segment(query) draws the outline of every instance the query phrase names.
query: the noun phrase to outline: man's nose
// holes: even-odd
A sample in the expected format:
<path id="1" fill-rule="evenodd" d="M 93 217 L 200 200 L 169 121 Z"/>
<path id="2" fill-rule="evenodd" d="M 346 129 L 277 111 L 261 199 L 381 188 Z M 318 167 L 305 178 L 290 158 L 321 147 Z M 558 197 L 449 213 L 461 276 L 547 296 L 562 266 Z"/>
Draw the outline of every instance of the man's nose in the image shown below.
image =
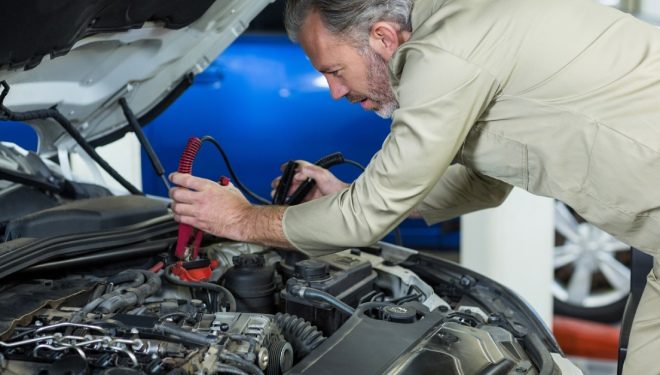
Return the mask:
<path id="1" fill-rule="evenodd" d="M 333 77 L 328 77 L 327 80 L 330 90 L 331 95 L 334 100 L 338 100 L 342 98 L 347 95 L 350 91 L 348 87 L 337 80 L 332 78 Z"/>

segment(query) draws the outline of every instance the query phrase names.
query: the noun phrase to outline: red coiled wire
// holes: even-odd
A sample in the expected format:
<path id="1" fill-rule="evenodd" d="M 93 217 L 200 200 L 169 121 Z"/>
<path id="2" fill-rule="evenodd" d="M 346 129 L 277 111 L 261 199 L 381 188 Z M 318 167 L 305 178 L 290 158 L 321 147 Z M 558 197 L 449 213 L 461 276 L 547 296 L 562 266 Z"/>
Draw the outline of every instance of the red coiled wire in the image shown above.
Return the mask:
<path id="1" fill-rule="evenodd" d="M 201 241 L 202 233 L 198 232 L 193 235 L 193 228 L 186 224 L 180 223 L 178 230 L 178 235 L 175 253 L 175 256 L 180 259 L 183 259 L 191 255 L 193 259 L 197 258 L 197 250 Z M 195 158 L 200 150 L 202 142 L 200 138 L 194 137 L 190 137 L 179 160 L 178 172 L 189 174 L 192 172 L 192 166 Z M 187 254 L 186 249 L 192 239 L 193 243 L 193 254 Z"/>
<path id="2" fill-rule="evenodd" d="M 191 137 L 188 141 L 182 154 L 180 158 L 178 168 L 178 172 L 183 173 L 189 174 L 192 172 L 192 168 L 193 162 L 199 151 L 202 143 L 200 138 L 195 137 Z"/>

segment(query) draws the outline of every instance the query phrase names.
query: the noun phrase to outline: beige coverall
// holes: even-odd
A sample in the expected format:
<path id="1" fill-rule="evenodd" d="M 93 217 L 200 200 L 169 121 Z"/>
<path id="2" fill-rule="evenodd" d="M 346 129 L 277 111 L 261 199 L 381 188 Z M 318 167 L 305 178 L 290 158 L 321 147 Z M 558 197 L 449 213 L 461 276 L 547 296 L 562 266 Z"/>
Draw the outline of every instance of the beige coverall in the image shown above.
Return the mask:
<path id="1" fill-rule="evenodd" d="M 377 242 L 417 207 L 429 224 L 502 203 L 513 186 L 566 202 L 585 219 L 623 241 L 657 257 L 660 253 L 660 30 L 616 10 L 599 5 L 592 0 L 417 0 L 413 6 L 413 37 L 399 48 L 389 65 L 392 86 L 401 106 L 394 114 L 390 134 L 365 171 L 346 191 L 287 209 L 283 221 L 285 236 L 299 249 L 312 255 Z M 656 261 L 635 320 L 625 372 L 629 374 L 660 374 L 660 280 L 660 264 Z"/>

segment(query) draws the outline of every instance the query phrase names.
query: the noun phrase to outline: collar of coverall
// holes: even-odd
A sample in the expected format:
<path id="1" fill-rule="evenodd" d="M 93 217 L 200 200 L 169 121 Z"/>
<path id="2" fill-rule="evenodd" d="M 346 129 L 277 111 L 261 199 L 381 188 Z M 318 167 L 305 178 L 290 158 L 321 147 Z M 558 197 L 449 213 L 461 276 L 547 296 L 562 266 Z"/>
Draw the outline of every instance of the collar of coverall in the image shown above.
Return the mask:
<path id="1" fill-rule="evenodd" d="M 415 0 L 414 3 L 411 15 L 412 29 L 413 36 L 420 26 L 450 0 Z M 397 50 L 388 63 L 388 70 L 391 86 L 394 88 L 398 85 L 400 74 L 403 66 L 401 63 L 400 55 Z M 399 99 L 397 90 L 393 89 L 397 100 Z"/>
<path id="2" fill-rule="evenodd" d="M 420 25 L 424 23 L 427 19 L 445 4 L 449 0 L 415 0 L 411 16 L 412 27 L 413 33 L 417 30 Z"/>

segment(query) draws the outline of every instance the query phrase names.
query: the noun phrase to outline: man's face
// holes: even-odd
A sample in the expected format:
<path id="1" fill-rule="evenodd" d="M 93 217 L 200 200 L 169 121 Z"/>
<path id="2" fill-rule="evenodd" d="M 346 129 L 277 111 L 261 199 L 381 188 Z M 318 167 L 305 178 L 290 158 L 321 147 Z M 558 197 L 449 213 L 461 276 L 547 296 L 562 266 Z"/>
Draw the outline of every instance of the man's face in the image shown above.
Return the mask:
<path id="1" fill-rule="evenodd" d="M 316 12 L 312 12 L 307 18 L 300 31 L 300 43 L 315 68 L 324 75 L 328 83 L 332 97 L 337 100 L 346 97 L 351 103 L 359 103 L 366 110 L 373 110 L 380 116 L 386 118 L 391 117 L 398 104 L 392 92 L 389 82 L 387 62 L 368 45 L 358 49 L 352 44 L 329 32 Z"/>

